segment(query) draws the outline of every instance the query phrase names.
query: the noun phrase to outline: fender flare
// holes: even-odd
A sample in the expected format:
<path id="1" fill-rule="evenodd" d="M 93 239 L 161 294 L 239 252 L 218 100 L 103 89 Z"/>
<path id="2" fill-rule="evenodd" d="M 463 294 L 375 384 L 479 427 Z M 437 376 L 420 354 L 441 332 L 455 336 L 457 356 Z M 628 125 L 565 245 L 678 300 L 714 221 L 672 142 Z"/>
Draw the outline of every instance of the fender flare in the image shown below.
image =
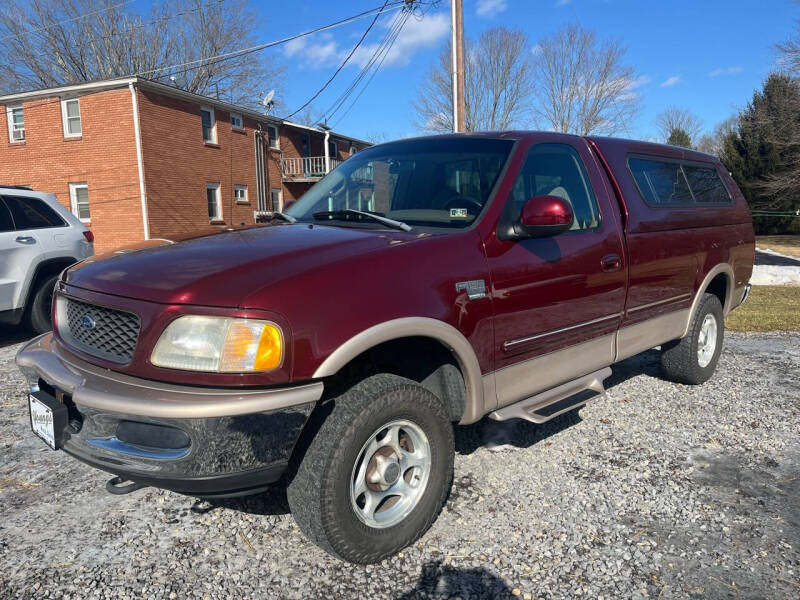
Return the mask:
<path id="1" fill-rule="evenodd" d="M 727 275 L 727 282 L 725 300 L 723 307 L 723 315 L 726 316 L 732 310 L 731 306 L 735 282 L 733 268 L 727 263 L 720 263 L 713 267 L 707 274 L 699 287 L 691 305 L 687 321 L 684 329 L 680 337 L 685 337 L 688 333 L 689 328 L 703 295 L 714 278 L 721 273 Z"/>
<path id="2" fill-rule="evenodd" d="M 441 343 L 451 351 L 456 359 L 463 375 L 466 389 L 466 406 L 461 422 L 471 422 L 480 418 L 485 412 L 483 381 L 481 370 L 476 354 L 468 341 L 458 329 L 440 320 L 424 317 L 406 317 L 391 320 L 373 326 L 355 335 L 342 344 L 322 362 L 313 375 L 314 379 L 332 376 L 348 363 L 362 353 L 384 342 L 407 337 L 424 337 L 431 338 Z"/>

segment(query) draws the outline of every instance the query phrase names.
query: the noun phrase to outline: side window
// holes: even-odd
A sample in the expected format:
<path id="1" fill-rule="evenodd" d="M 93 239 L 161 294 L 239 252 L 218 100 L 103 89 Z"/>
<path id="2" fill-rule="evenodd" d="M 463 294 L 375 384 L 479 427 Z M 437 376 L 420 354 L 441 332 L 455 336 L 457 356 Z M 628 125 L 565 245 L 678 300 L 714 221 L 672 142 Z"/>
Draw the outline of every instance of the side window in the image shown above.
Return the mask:
<path id="1" fill-rule="evenodd" d="M 14 224 L 9 210 L 2 198 L 0 198 L 0 233 L 14 230 Z"/>
<path id="2" fill-rule="evenodd" d="M 575 218 L 570 230 L 590 230 L 598 227 L 602 220 L 584 164 L 578 153 L 571 145 L 553 143 L 543 143 L 532 147 L 509 195 L 506 208 L 508 218 L 517 218 L 526 200 L 532 197 L 546 195 L 561 197 L 571 205 Z"/>
<path id="3" fill-rule="evenodd" d="M 653 160 L 638 158 L 630 158 L 628 162 L 629 168 L 640 191 L 646 203 L 652 206 L 664 206 L 693 204 L 693 199 L 681 166 L 679 162 Z"/>
<path id="4" fill-rule="evenodd" d="M 85 223 L 91 222 L 88 185 L 85 183 L 69 183 L 69 187 L 72 213 Z"/>
<path id="5" fill-rule="evenodd" d="M 694 165 L 684 164 L 683 169 L 696 202 L 703 204 L 710 204 L 731 203 L 731 198 L 720 177 L 716 169 L 712 167 L 705 167 Z"/>
<path id="6" fill-rule="evenodd" d="M 4 198 L 11 213 L 17 230 L 39 229 L 64 226 L 65 222 L 56 212 L 40 199 L 14 196 L 7 196 Z"/>

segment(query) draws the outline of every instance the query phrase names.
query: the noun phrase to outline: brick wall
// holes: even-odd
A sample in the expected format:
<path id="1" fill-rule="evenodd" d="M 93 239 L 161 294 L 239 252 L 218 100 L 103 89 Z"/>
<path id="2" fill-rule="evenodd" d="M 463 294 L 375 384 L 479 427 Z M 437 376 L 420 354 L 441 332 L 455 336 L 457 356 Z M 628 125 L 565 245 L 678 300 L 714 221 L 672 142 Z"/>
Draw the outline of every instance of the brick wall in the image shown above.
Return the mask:
<path id="1" fill-rule="evenodd" d="M 143 239 L 143 232 L 131 100 L 128 88 L 80 95 L 82 134 L 81 138 L 64 138 L 59 97 L 34 99 L 22 103 L 27 139 L 22 143 L 9 143 L 5 106 L 0 111 L 0 183 L 8 185 L 29 185 L 36 190 L 56 194 L 60 203 L 70 209 L 69 182 L 84 182 L 88 184 L 91 223 L 86 224 L 95 233 L 95 250 L 101 252 L 124 245 L 130 241 Z"/>
<path id="2" fill-rule="evenodd" d="M 235 130 L 231 125 L 229 112 L 215 108 L 216 144 L 203 141 L 200 104 L 171 97 L 141 88 L 138 93 L 150 231 L 151 237 L 171 237 L 207 228 L 211 225 L 221 227 L 253 224 L 257 201 L 254 136 L 255 122 L 245 117 L 243 131 Z M 219 183 L 222 208 L 221 219 L 213 223 L 209 221 L 206 188 L 208 182 Z M 234 185 L 247 185 L 248 203 L 242 204 L 234 202 Z"/>

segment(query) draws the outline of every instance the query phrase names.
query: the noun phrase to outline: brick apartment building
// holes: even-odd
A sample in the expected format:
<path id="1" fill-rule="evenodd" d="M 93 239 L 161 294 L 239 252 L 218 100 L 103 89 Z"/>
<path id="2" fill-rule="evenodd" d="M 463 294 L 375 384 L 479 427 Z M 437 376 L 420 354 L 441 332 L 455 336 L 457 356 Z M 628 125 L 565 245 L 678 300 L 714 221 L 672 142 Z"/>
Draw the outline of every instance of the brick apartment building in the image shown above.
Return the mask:
<path id="1" fill-rule="evenodd" d="M 0 142 L 0 185 L 26 185 L 36 190 L 53 193 L 95 233 L 95 249 L 100 252 L 146 239 L 175 237 L 202 229 L 255 224 L 258 218 L 288 206 L 324 175 L 351 154 L 368 146 L 367 142 L 325 130 L 292 123 L 220 101 L 140 78 L 131 77 L 0 96 L 0 131 L 7 132 L 6 143 Z"/>

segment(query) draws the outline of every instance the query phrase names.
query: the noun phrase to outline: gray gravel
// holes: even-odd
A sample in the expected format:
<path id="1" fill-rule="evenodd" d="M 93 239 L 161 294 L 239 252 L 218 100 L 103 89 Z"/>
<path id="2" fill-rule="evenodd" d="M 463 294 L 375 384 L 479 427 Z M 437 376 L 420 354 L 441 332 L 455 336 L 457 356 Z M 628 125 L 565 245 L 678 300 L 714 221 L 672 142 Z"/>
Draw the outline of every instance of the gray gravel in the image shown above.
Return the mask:
<path id="1" fill-rule="evenodd" d="M 213 505 L 150 488 L 119 498 L 104 493 L 106 475 L 49 450 L 29 432 L 24 383 L 11 362 L 17 345 L 0 348 L 0 449 L 0 598 L 321 598 L 325 597 L 598 598 L 800 598 L 800 334 L 729 334 L 717 376 L 701 388 L 681 386 L 659 380 L 658 354 L 652 351 L 616 366 L 607 395 L 544 426 L 484 422 L 458 429 L 455 485 L 444 513 L 419 543 L 377 566 L 357 567 L 338 562 L 304 540 L 288 513 L 281 488 L 260 496 Z"/>

